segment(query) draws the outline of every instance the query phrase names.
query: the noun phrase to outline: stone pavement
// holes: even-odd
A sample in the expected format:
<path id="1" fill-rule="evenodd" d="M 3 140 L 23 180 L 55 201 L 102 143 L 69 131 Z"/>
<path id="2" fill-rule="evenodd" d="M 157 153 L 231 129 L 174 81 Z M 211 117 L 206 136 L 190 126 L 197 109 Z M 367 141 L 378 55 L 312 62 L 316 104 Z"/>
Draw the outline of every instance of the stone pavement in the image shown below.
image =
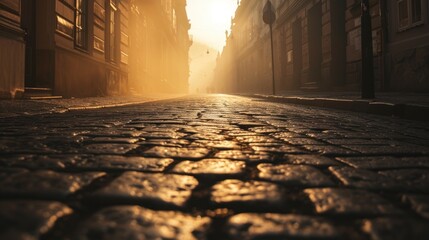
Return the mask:
<path id="1" fill-rule="evenodd" d="M 377 91 L 375 99 L 362 99 L 360 93 L 356 92 L 284 92 L 275 96 L 258 94 L 254 95 L 246 95 L 264 99 L 269 101 L 276 102 L 314 106 L 359 112 L 397 117 L 414 120 L 429 121 L 429 94 L 425 93 L 384 92 L 378 93 Z"/>
<path id="2" fill-rule="evenodd" d="M 429 235 L 429 123 L 405 120 L 387 117 L 266 102 L 255 99 L 224 95 L 189 97 L 127 106 L 89 110 L 76 110 L 63 113 L 5 117 L 0 120 L 0 240 L 49 240 L 68 239 L 72 240 L 205 239 L 387 239 L 427 239 Z"/>
<path id="3" fill-rule="evenodd" d="M 95 97 L 87 98 L 70 98 L 66 99 L 60 98 L 32 100 L 25 99 L 5 100 L 0 98 L 0 118 L 18 116 L 33 115 L 53 113 L 63 113 L 68 111 L 88 109 L 98 109 L 102 108 L 124 106 L 149 102 L 159 100 L 175 98 L 184 95 L 170 94 L 146 94 L 143 96 L 133 94 L 135 95 L 123 96 Z"/>

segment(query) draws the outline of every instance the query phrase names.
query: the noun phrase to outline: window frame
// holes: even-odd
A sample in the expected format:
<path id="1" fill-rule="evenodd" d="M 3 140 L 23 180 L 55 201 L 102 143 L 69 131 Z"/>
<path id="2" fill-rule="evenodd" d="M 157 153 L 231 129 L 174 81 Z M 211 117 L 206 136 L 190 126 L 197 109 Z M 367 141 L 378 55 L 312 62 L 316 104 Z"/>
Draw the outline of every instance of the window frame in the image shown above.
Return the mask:
<path id="1" fill-rule="evenodd" d="M 424 24 L 424 16 L 423 1 L 421 0 L 397 0 L 396 3 L 396 11 L 397 15 L 396 18 L 397 26 L 397 30 L 398 32 L 402 32 L 410 29 Z M 405 25 L 401 24 L 401 20 L 400 16 L 401 10 L 400 5 L 401 3 L 405 3 L 407 8 L 407 24 Z M 419 1 L 420 3 L 420 20 L 413 22 L 414 17 L 414 6 L 413 1 Z"/>
<path id="2" fill-rule="evenodd" d="M 109 5 L 108 3 L 109 11 L 109 17 L 108 21 L 109 31 L 105 31 L 108 37 L 109 43 L 109 53 L 107 57 L 108 61 L 112 63 L 117 64 L 119 59 L 118 54 L 117 38 L 119 37 L 118 34 L 117 28 L 118 20 L 118 13 L 119 9 L 118 6 L 117 1 L 113 0 L 109 0 Z M 113 25 L 112 22 L 112 15 L 113 17 Z"/>
<path id="3" fill-rule="evenodd" d="M 74 42 L 75 48 L 80 50 L 87 51 L 89 46 L 88 42 L 88 29 L 89 31 L 88 22 L 88 5 L 89 1 L 87 0 L 75 0 L 74 11 L 75 9 L 74 30 Z M 78 25 L 79 21 L 78 22 L 78 17 L 80 17 L 80 25 Z M 77 35 L 79 31 L 80 35 Z M 79 44 L 79 40 L 81 41 Z M 77 4 L 80 3 L 80 5 Z M 77 30 L 79 29 L 80 31 Z"/>

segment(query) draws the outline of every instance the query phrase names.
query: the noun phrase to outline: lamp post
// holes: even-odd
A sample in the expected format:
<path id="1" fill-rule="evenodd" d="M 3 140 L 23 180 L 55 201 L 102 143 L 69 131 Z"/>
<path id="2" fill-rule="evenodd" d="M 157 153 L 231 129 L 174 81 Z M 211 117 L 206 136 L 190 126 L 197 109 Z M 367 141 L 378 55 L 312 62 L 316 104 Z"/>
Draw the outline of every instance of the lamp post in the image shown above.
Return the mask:
<path id="1" fill-rule="evenodd" d="M 276 19 L 276 16 L 270 0 L 268 0 L 265 5 L 263 11 L 263 21 L 267 24 L 269 25 L 270 31 L 271 50 L 272 72 L 272 90 L 274 96 L 276 94 L 275 79 L 274 57 L 274 53 L 273 40 L 272 26 L 274 23 Z"/>
<path id="2" fill-rule="evenodd" d="M 374 75 L 373 56 L 372 33 L 372 27 L 371 20 L 370 7 L 369 0 L 361 0 L 361 39 L 362 61 L 362 99 L 372 99 L 375 97 L 374 88 Z"/>

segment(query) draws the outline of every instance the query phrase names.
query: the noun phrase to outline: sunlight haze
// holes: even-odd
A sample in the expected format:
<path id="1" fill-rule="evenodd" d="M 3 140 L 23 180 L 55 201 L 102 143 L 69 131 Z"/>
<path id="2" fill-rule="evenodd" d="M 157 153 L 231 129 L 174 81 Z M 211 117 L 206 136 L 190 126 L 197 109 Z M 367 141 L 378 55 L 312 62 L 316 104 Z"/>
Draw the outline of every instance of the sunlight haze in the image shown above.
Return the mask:
<path id="1" fill-rule="evenodd" d="M 231 23 L 231 19 L 234 15 L 237 5 L 237 0 L 187 0 L 187 11 L 191 24 L 190 34 L 193 36 L 194 41 L 202 42 L 220 51 L 221 51 L 225 43 L 225 31 L 230 29 Z"/>

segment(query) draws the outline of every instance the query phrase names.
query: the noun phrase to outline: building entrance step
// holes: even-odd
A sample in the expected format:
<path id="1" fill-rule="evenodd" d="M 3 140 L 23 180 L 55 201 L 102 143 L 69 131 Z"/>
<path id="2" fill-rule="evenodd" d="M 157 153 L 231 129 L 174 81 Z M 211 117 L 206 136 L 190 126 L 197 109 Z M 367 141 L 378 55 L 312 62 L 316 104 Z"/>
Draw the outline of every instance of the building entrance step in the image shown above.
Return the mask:
<path id="1" fill-rule="evenodd" d="M 27 87 L 26 89 L 25 87 L 24 97 L 25 99 L 36 100 L 55 99 L 60 99 L 63 97 L 61 96 L 57 96 L 53 95 L 53 90 L 50 88 L 43 88 Z"/>

